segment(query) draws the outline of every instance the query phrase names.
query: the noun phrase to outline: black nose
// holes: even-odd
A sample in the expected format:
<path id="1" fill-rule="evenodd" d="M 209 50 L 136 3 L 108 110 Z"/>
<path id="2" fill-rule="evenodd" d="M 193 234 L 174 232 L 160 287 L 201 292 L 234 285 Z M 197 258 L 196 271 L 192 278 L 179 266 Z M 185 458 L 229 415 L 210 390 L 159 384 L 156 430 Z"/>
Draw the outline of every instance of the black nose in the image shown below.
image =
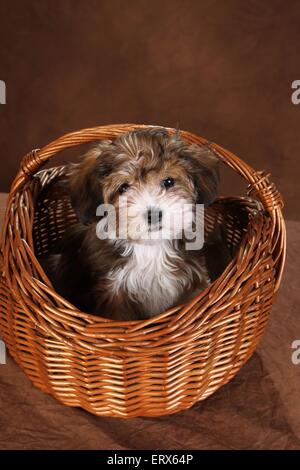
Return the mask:
<path id="1" fill-rule="evenodd" d="M 147 216 L 149 226 L 154 225 L 154 226 L 160 223 L 162 219 L 162 212 L 160 209 L 154 208 L 149 208 L 147 211 Z"/>

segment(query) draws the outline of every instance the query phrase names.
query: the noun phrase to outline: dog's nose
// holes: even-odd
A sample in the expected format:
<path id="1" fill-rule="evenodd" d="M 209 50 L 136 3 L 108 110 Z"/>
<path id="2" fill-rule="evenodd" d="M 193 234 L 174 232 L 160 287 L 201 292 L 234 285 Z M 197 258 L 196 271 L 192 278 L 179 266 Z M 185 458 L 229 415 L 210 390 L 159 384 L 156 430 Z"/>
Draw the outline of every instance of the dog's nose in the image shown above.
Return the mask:
<path id="1" fill-rule="evenodd" d="M 148 225 L 151 226 L 151 225 L 153 226 L 157 225 L 161 222 L 162 218 L 162 212 L 160 209 L 156 208 L 149 208 L 147 211 L 147 215 Z"/>

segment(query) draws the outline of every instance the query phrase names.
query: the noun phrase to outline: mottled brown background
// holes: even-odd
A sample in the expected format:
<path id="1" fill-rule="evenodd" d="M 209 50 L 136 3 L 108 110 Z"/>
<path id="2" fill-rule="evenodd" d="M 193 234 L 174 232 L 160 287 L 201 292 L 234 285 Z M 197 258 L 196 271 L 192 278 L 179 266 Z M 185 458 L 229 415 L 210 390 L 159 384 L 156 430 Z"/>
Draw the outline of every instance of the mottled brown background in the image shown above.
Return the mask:
<path id="1" fill-rule="evenodd" d="M 287 217 L 295 219 L 299 217 L 297 205 L 298 193 L 300 143 L 299 139 L 300 107 L 291 103 L 291 82 L 300 78 L 300 1 L 184 0 L 66 0 L 16 1 L 0 0 L 0 78 L 7 83 L 7 105 L 0 105 L 0 191 L 6 191 L 17 169 L 21 156 L 29 150 L 43 145 L 66 132 L 85 127 L 109 123 L 135 122 L 176 126 L 196 132 L 232 150 L 258 169 L 269 169 L 285 199 Z M 224 191 L 234 193 L 241 188 L 235 177 L 225 175 Z"/>

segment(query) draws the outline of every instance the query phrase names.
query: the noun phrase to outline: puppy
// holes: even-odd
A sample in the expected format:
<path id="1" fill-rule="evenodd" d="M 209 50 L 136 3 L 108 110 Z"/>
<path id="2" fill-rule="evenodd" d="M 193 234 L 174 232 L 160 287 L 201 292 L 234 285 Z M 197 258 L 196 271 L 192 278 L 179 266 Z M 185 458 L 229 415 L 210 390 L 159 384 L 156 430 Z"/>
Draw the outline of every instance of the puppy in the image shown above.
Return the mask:
<path id="1" fill-rule="evenodd" d="M 60 253 L 48 258 L 43 265 L 57 292 L 83 311 L 118 320 L 129 320 L 144 319 L 158 314 L 175 305 L 186 301 L 193 295 L 209 285 L 210 279 L 202 249 L 187 249 L 187 233 L 203 229 L 203 222 L 197 227 L 197 219 L 202 220 L 196 210 L 197 205 L 209 206 L 216 197 L 219 180 L 218 159 L 207 147 L 188 143 L 180 138 L 179 131 L 171 137 L 163 127 L 130 131 L 112 140 L 102 141 L 83 157 L 80 163 L 70 166 L 66 179 L 72 205 L 80 222 L 66 234 L 62 242 Z M 182 222 L 184 218 L 186 231 L 183 235 Z M 120 216 L 126 212 L 125 223 Z"/>

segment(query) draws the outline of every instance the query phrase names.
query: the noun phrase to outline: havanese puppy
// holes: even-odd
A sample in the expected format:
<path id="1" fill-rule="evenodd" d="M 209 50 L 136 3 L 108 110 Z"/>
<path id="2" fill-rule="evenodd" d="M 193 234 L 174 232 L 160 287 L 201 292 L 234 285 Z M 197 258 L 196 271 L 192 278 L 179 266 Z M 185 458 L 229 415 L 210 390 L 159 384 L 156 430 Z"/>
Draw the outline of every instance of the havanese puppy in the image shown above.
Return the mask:
<path id="1" fill-rule="evenodd" d="M 136 129 L 111 140 L 102 141 L 86 154 L 79 163 L 71 166 L 66 177 L 73 207 L 80 223 L 70 229 L 63 239 L 60 253 L 51 257 L 51 261 L 43 264 L 56 291 L 83 311 L 118 320 L 132 320 L 149 318 L 186 301 L 210 284 L 210 280 L 201 243 L 191 243 L 191 234 L 197 238 L 203 231 L 203 211 L 197 211 L 197 206 L 206 207 L 215 200 L 219 181 L 218 159 L 208 147 L 188 143 L 180 138 L 180 133 L 171 136 L 164 128 Z"/>

